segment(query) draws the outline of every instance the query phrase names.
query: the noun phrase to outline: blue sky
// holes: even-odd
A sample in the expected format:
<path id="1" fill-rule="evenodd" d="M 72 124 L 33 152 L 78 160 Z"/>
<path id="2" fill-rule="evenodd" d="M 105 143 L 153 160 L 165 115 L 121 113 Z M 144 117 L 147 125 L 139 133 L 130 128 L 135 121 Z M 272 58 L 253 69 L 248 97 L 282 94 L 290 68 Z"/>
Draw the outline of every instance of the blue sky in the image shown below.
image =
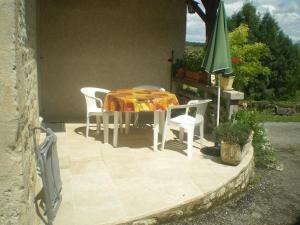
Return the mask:
<path id="1" fill-rule="evenodd" d="M 300 0 L 255 0 L 249 1 L 246 2 L 251 2 L 256 8 L 259 13 L 262 14 L 269 11 L 276 20 L 283 31 L 294 41 L 300 41 Z M 204 23 L 197 14 L 187 14 L 187 27 L 186 40 L 196 42 L 204 42 L 205 38 L 205 27 Z M 227 16 L 230 16 L 234 13 L 240 10 L 246 0 L 224 0 L 226 12 Z"/>

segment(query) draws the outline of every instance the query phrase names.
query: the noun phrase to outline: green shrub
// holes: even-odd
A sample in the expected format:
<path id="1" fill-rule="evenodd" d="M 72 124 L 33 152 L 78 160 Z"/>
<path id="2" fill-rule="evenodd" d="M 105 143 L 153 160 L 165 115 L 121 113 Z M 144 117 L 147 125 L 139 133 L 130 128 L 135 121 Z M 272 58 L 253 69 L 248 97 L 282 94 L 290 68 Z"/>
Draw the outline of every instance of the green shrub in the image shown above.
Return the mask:
<path id="1" fill-rule="evenodd" d="M 254 132 L 257 128 L 258 124 L 258 112 L 255 110 L 239 109 L 236 114 L 234 119 L 242 123 L 247 124 Z"/>
<path id="2" fill-rule="evenodd" d="M 228 122 L 220 124 L 220 126 L 215 128 L 213 132 L 216 138 L 219 143 L 224 142 L 232 144 L 238 144 L 242 147 L 246 144 L 250 133 L 250 128 L 247 124 L 239 122 Z"/>
<path id="3" fill-rule="evenodd" d="M 182 61 L 182 65 L 184 69 L 197 72 L 202 71 L 202 62 L 204 57 L 204 53 L 203 49 L 197 50 L 192 50 L 186 49 L 183 56 Z"/>
<path id="4" fill-rule="evenodd" d="M 257 111 L 255 110 L 240 109 L 236 114 L 234 119 L 238 122 L 244 124 L 248 125 L 254 132 L 252 143 L 254 149 L 255 163 L 257 167 L 266 167 L 273 168 L 276 166 L 277 160 L 275 155 L 274 150 L 266 134 L 264 127 L 258 121 L 259 115 Z"/>
<path id="5" fill-rule="evenodd" d="M 274 151 L 274 150 L 268 138 L 267 137 L 265 130 L 262 126 L 258 126 L 258 127 L 254 133 L 252 144 L 254 149 L 255 157 L 255 163 L 257 167 L 275 168 L 277 161 Z"/>
<path id="6" fill-rule="evenodd" d="M 250 94 L 248 90 L 252 87 L 248 86 L 258 79 L 259 76 L 262 76 L 264 80 L 270 73 L 270 69 L 262 64 L 262 60 L 269 55 L 269 51 L 266 45 L 258 42 L 250 43 L 248 39 L 249 34 L 249 30 L 248 25 L 242 24 L 231 32 L 229 36 L 231 47 L 231 55 L 235 58 L 239 58 L 241 62 L 233 63 L 233 74 L 235 75 L 234 86 L 236 90 L 244 91 L 248 95 Z"/>

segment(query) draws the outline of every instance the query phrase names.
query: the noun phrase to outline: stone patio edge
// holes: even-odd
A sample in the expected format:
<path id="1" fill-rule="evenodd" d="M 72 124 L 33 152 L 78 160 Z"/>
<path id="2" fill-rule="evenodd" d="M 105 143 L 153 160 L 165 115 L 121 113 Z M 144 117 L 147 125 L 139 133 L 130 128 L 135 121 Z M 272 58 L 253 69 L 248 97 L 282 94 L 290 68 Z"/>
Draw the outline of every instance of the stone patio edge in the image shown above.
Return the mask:
<path id="1" fill-rule="evenodd" d="M 244 150 L 248 152 L 245 156 L 243 160 L 248 160 L 245 162 L 242 161 L 243 166 L 238 174 L 223 185 L 217 189 L 208 193 L 189 200 L 169 209 L 161 210 L 160 211 L 147 216 L 144 216 L 126 221 L 115 223 L 109 224 L 112 225 L 152 225 L 159 224 L 189 216 L 190 216 L 196 213 L 203 212 L 228 200 L 237 194 L 242 192 L 246 188 L 249 183 L 250 178 L 254 176 L 255 171 L 253 146 L 249 142 Z"/>

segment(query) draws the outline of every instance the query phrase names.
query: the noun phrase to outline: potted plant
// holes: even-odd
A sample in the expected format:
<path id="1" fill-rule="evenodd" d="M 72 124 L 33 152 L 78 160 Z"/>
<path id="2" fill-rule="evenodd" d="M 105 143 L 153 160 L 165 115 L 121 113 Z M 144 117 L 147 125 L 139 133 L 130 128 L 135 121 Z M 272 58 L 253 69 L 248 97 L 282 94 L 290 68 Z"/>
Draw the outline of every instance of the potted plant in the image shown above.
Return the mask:
<path id="1" fill-rule="evenodd" d="M 234 80 L 235 76 L 230 74 L 231 75 L 225 75 L 221 76 L 220 81 L 220 85 L 222 89 L 226 91 L 234 89 L 232 87 Z M 233 68 L 234 67 L 236 67 L 241 60 L 239 57 L 232 57 Z"/>
<path id="2" fill-rule="evenodd" d="M 204 53 L 203 49 L 196 50 L 194 49 L 187 49 L 184 53 L 182 60 L 182 65 L 185 71 L 185 74 L 184 79 L 190 82 L 197 83 L 209 84 L 209 76 L 206 72 L 202 71 L 202 63 L 204 55 Z"/>
<path id="3" fill-rule="evenodd" d="M 242 159 L 242 153 L 243 147 L 247 142 L 250 134 L 251 128 L 247 124 L 239 122 L 240 121 L 237 121 L 233 122 L 228 122 L 220 124 L 220 126 L 214 129 L 214 134 L 218 143 L 221 143 L 221 147 L 220 151 L 221 155 L 221 160 L 225 163 L 232 165 L 238 165 Z"/>
<path id="4" fill-rule="evenodd" d="M 235 76 L 231 75 L 222 75 L 220 78 L 220 86 L 222 89 L 222 90 L 226 91 L 234 89 L 232 87 L 234 80 Z"/>

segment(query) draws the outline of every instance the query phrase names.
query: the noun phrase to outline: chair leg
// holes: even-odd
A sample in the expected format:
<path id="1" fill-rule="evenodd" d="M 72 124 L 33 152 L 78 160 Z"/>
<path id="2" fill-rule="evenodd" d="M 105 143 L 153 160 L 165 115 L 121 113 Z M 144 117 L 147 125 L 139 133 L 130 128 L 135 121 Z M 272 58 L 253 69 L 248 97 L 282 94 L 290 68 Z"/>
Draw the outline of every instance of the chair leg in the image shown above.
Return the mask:
<path id="1" fill-rule="evenodd" d="M 125 134 L 128 134 L 129 133 L 130 123 L 130 112 L 125 112 Z"/>
<path id="2" fill-rule="evenodd" d="M 118 143 L 118 124 L 119 118 L 118 120 L 119 114 L 119 112 L 114 112 L 114 126 L 113 141 L 113 146 L 116 147 L 117 147 Z"/>
<path id="3" fill-rule="evenodd" d="M 99 132 L 101 129 L 101 124 L 103 123 L 103 119 L 100 115 L 99 118 Z"/>
<path id="4" fill-rule="evenodd" d="M 108 130 L 109 126 L 108 128 L 109 124 L 109 118 L 108 114 L 104 113 L 103 115 L 103 119 L 104 133 L 104 143 L 108 143 L 109 129 Z"/>
<path id="5" fill-rule="evenodd" d="M 182 144 L 184 137 L 184 128 L 180 127 L 179 134 L 179 140 Z"/>
<path id="6" fill-rule="evenodd" d="M 134 122 L 133 123 L 134 127 L 137 127 L 139 118 L 139 113 L 138 112 L 134 112 Z"/>
<path id="7" fill-rule="evenodd" d="M 190 158 L 192 157 L 193 145 L 194 128 L 195 127 L 189 127 L 187 130 L 187 136 L 188 152 L 188 157 Z"/>
<path id="8" fill-rule="evenodd" d="M 122 112 L 119 112 L 119 122 L 120 132 L 122 135 L 123 131 L 123 119 Z"/>
<path id="9" fill-rule="evenodd" d="M 159 126 L 159 113 L 160 113 L 159 111 L 155 111 L 154 114 L 153 132 L 153 142 L 154 140 L 153 145 L 154 152 L 155 151 L 157 151 L 158 140 Z"/>
<path id="10" fill-rule="evenodd" d="M 96 116 L 96 121 L 97 133 L 101 132 L 100 131 L 100 116 Z"/>
<path id="11" fill-rule="evenodd" d="M 160 135 L 163 135 L 164 130 L 165 118 L 165 111 L 161 111 L 160 113 L 159 122 L 159 131 Z"/>
<path id="12" fill-rule="evenodd" d="M 200 135 L 201 141 L 203 141 L 204 135 L 204 125 L 202 122 L 199 126 L 200 130 Z"/>
<path id="13" fill-rule="evenodd" d="M 164 128 L 162 138 L 162 143 L 161 150 L 163 151 L 164 150 L 166 138 L 168 130 L 168 125 L 165 121 Z"/>
<path id="14" fill-rule="evenodd" d="M 86 137 L 88 137 L 89 129 L 89 117 L 87 114 L 86 127 Z"/>

